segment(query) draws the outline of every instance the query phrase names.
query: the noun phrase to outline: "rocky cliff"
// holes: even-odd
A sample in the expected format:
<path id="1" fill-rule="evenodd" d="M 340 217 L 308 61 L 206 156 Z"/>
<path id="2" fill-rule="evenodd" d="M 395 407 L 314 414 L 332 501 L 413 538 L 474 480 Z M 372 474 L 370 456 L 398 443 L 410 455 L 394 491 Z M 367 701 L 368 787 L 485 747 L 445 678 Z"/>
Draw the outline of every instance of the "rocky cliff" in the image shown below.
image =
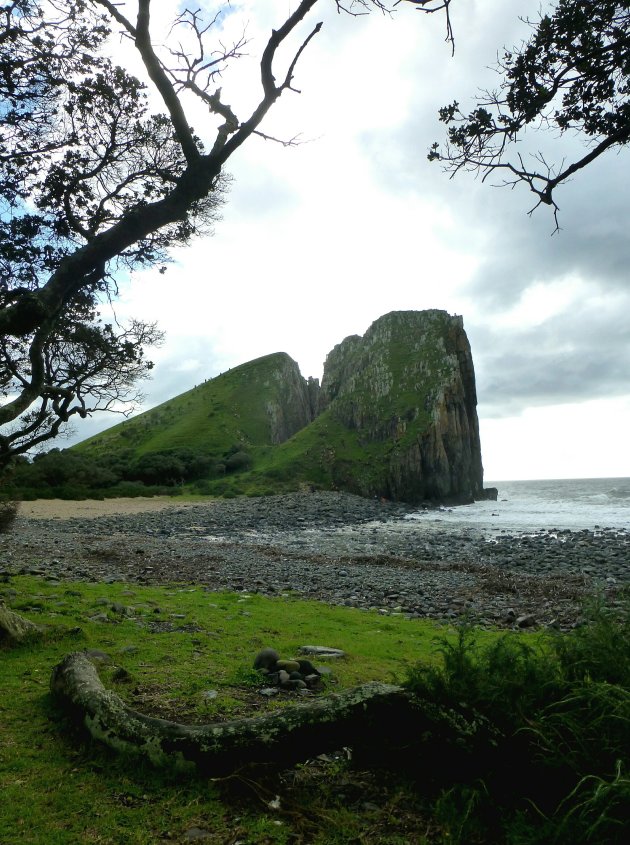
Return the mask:
<path id="1" fill-rule="evenodd" d="M 393 312 L 377 319 L 363 337 L 351 336 L 335 347 L 327 357 L 318 403 L 318 414 L 327 414 L 358 437 L 360 446 L 371 453 L 371 471 L 354 477 L 347 464 L 339 480 L 343 486 L 366 495 L 381 495 L 391 499 L 411 501 L 432 500 L 466 502 L 483 496 L 483 480 L 473 361 L 462 318 L 437 310 L 418 312 Z"/>
<path id="2" fill-rule="evenodd" d="M 261 386 L 270 398 L 266 401 L 265 409 L 269 419 L 270 433 L 270 443 L 275 444 L 283 443 L 311 422 L 315 416 L 316 398 L 319 386 L 316 379 L 305 380 L 302 376 L 297 363 L 285 353 L 278 353 L 268 358 L 273 359 L 274 366 Z"/>

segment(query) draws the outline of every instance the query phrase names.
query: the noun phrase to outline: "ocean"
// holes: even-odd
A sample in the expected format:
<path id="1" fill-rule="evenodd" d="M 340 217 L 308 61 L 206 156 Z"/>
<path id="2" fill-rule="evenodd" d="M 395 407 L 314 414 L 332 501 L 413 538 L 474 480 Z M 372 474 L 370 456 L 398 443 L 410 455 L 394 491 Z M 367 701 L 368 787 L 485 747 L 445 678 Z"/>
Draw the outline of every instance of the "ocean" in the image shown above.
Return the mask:
<path id="1" fill-rule="evenodd" d="M 589 479 L 574 479 L 485 482 L 484 487 L 498 487 L 498 500 L 478 502 L 471 505 L 441 508 L 435 512 L 423 511 L 407 519 L 419 519 L 437 529 L 462 528 L 475 528 L 487 534 L 504 531 L 521 533 L 546 529 L 579 529 L 612 528 L 630 530 L 630 478 L 593 478 Z"/>

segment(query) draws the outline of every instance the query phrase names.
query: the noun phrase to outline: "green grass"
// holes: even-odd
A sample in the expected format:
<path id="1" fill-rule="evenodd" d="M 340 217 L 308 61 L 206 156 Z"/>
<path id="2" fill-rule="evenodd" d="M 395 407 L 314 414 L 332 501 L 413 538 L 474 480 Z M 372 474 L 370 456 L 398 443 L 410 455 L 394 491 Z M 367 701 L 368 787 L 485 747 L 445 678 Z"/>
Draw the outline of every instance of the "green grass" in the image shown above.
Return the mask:
<path id="1" fill-rule="evenodd" d="M 232 446 L 241 442 L 251 446 L 270 444 L 270 427 L 266 409 L 267 402 L 277 401 L 283 386 L 274 376 L 290 359 L 283 353 L 276 353 L 239 366 L 180 395 L 147 412 L 113 427 L 77 445 L 74 450 L 102 454 L 131 448 L 133 455 L 138 456 L 151 452 L 167 452 L 183 448 L 189 449 L 203 455 L 220 456 Z"/>
<path id="2" fill-rule="evenodd" d="M 399 681 L 416 659 L 429 658 L 440 630 L 431 624 L 301 601 L 290 595 L 272 600 L 253 594 L 212 593 L 189 585 L 155 588 L 119 584 L 51 583 L 40 578 L 20 576 L 0 588 L 9 607 L 33 621 L 51 627 L 44 641 L 0 652 L 0 794 L 0 843 L 98 843 L 104 845 L 185 841 L 184 833 L 195 826 L 211 832 L 210 842 L 233 842 L 232 836 L 245 843 L 282 843 L 292 841 L 291 834 L 308 828 L 311 842 L 353 842 L 365 824 L 336 792 L 344 794 L 339 782 L 352 777 L 334 760 L 313 769 L 296 768 L 291 799 L 283 792 L 283 812 L 268 809 L 270 786 L 246 779 L 223 784 L 197 778 L 183 780 L 116 757 L 70 728 L 47 691 L 51 669 L 67 652 L 89 648 L 105 651 L 113 661 L 100 670 L 104 682 L 137 710 L 183 721 L 197 722 L 265 712 L 296 701 L 289 693 L 268 701 L 256 692 L 261 683 L 250 667 L 257 650 L 270 644 L 284 656 L 293 656 L 300 645 L 316 643 L 343 648 L 349 657 L 333 666 L 335 678 L 329 689 L 337 689 L 374 679 Z M 392 834 L 380 832 L 374 842 L 404 842 L 391 823 Z M 106 614 L 108 622 L 89 621 L 95 614 Z M 128 679 L 115 681 L 119 668 L 128 673 Z M 203 697 L 208 689 L 218 692 L 216 698 Z M 124 613 L 111 607 L 115 603 L 130 609 Z M 151 626 L 162 626 L 163 633 L 151 633 Z"/>
<path id="3" fill-rule="evenodd" d="M 590 623 L 569 634 L 500 634 L 463 627 L 455 630 L 425 622 L 303 601 L 289 593 L 272 600 L 253 594 L 215 593 L 187 584 L 156 587 L 55 582 L 18 575 L 0 587 L 0 595 L 13 610 L 46 627 L 44 639 L 0 652 L 0 843 L 132 845 L 188 842 L 187 830 L 204 829 L 210 843 L 349 845 L 504 843 L 508 845 L 611 845 L 624 842 L 630 820 L 630 621 L 597 605 L 590 609 Z M 57 708 L 47 689 L 52 668 L 68 651 L 102 649 L 112 660 L 99 668 L 104 684 L 141 712 L 194 723 L 267 712 L 297 700 L 288 693 L 268 701 L 257 693 L 261 681 L 250 667 L 257 649 L 270 645 L 287 657 L 309 642 L 343 648 L 348 657 L 335 664 L 329 691 L 371 680 L 405 683 L 421 705 L 403 729 L 404 745 L 395 749 L 386 774 L 375 768 L 367 749 L 355 749 L 353 765 L 342 752 L 284 771 L 241 770 L 222 780 L 176 776 L 114 755 L 79 732 Z M 103 613 L 105 622 L 89 619 Z"/>

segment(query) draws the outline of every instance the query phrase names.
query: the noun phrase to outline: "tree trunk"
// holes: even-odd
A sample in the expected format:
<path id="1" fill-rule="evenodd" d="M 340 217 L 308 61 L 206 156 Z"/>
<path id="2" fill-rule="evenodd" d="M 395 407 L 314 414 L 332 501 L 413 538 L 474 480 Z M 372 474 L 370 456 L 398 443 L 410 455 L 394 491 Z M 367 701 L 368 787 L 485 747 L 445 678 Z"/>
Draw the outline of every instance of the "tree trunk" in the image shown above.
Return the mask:
<path id="1" fill-rule="evenodd" d="M 52 670 L 51 691 L 87 728 L 91 735 L 115 750 L 146 758 L 157 766 L 171 766 L 183 770 L 198 769 L 213 775 L 225 774 L 246 763 L 271 763 L 288 765 L 315 755 L 342 747 L 370 743 L 374 737 L 390 734 L 395 727 L 400 714 L 409 710 L 406 693 L 400 687 L 374 682 L 255 718 L 248 718 L 197 726 L 189 726 L 143 715 L 126 706 L 119 696 L 104 688 L 93 665 L 84 653 L 72 653 Z"/>

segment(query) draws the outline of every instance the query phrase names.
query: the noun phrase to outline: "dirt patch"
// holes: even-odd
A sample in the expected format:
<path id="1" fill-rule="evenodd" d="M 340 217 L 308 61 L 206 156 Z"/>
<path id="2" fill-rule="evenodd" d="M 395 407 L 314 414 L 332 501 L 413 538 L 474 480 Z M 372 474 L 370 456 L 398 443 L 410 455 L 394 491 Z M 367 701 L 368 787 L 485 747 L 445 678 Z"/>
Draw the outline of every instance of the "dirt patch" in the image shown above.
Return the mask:
<path id="1" fill-rule="evenodd" d="M 165 510 L 175 508 L 179 509 L 192 506 L 194 502 L 184 502 L 168 497 L 156 497 L 150 498 L 136 497 L 99 500 L 84 500 L 76 501 L 56 499 L 44 499 L 21 502 L 19 508 L 19 515 L 26 518 L 43 519 L 97 518 L 103 516 L 119 514 L 132 514 Z"/>

